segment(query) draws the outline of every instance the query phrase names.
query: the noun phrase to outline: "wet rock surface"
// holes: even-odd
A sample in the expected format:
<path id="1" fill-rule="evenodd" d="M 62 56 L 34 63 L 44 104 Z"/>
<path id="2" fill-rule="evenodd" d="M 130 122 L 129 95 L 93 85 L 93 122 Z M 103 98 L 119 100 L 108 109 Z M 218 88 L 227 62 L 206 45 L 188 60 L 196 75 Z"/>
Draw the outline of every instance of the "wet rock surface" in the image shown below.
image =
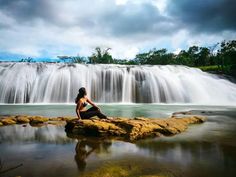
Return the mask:
<path id="1" fill-rule="evenodd" d="M 4 126 L 18 124 L 28 124 L 28 123 L 32 126 L 42 126 L 48 124 L 56 125 L 60 124 L 61 126 L 61 123 L 66 121 L 67 120 L 75 119 L 75 117 L 58 117 L 52 118 L 40 116 L 20 115 L 10 116 L 8 115 L 4 116 L 0 116 L 0 126 Z"/>
<path id="2" fill-rule="evenodd" d="M 128 118 L 120 117 L 105 119 L 99 119 L 95 117 L 91 119 L 78 120 L 77 118 L 68 116 L 66 117 L 58 117 L 52 118 L 40 116 L 19 115 L 13 116 L 4 116 L 0 117 L 0 126 L 4 126 L 18 124 L 28 124 L 34 127 L 44 126 L 49 124 L 54 125 L 65 125 L 65 130 L 68 136 L 71 137 L 81 136 L 88 137 L 96 137 L 113 138 L 128 141 L 133 141 L 146 138 L 153 137 L 158 137 L 162 135 L 168 136 L 177 134 L 182 132 L 186 130 L 189 124 L 195 124 L 202 123 L 207 119 L 203 116 L 187 114 L 183 115 L 181 111 L 181 115 L 180 113 L 174 114 L 169 118 L 146 118 L 142 117 Z"/>
<path id="3" fill-rule="evenodd" d="M 186 130 L 189 124 L 196 124 L 203 123 L 206 119 L 205 117 L 192 115 L 187 117 L 180 118 L 174 117 L 164 119 L 156 118 L 151 118 L 137 117 L 132 119 L 128 118 L 123 118 L 119 117 L 111 119 L 91 119 L 78 121 L 77 119 L 72 120 L 68 120 L 65 127 L 68 134 L 68 136 L 73 136 L 80 135 L 84 136 L 101 137 L 113 137 L 124 140 L 129 141 L 133 141 L 146 138 L 153 137 L 157 137 L 163 135 L 168 136 L 177 134 L 182 132 Z"/>

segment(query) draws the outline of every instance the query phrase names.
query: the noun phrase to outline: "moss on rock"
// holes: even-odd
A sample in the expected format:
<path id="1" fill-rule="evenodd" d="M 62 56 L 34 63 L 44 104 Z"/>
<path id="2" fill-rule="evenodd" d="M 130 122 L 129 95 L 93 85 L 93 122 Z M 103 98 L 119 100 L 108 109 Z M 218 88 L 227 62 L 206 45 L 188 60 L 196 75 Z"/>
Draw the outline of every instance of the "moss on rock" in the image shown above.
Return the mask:
<path id="1" fill-rule="evenodd" d="M 67 121 L 66 130 L 68 134 L 88 136 L 107 137 L 114 137 L 127 140 L 128 141 L 134 141 L 140 139 L 151 137 L 157 137 L 163 135 L 167 136 L 170 135 L 174 135 L 182 132 L 186 130 L 189 124 L 201 123 L 205 121 L 205 117 L 199 116 L 188 116 L 190 117 L 178 118 L 169 118 L 165 119 L 151 118 L 146 118 L 142 117 L 132 119 L 124 118 L 117 118 L 108 120 L 94 119 L 83 120 L 79 121 L 75 119 L 73 120 Z"/>
<path id="2" fill-rule="evenodd" d="M 26 123 L 30 123 L 31 126 L 43 126 L 48 124 L 55 125 L 62 125 L 67 122 L 65 127 L 67 132 L 68 136 L 81 136 L 104 137 L 109 137 L 123 140 L 128 141 L 133 141 L 150 137 L 157 137 L 163 135 L 168 136 L 177 134 L 182 132 L 186 130 L 189 124 L 201 123 L 205 121 L 205 117 L 201 116 L 191 115 L 180 117 L 173 117 L 165 119 L 152 118 L 136 117 L 132 119 L 129 118 L 119 117 L 111 119 L 101 119 L 95 118 L 83 120 L 79 121 L 73 117 L 63 117 L 51 118 L 40 116 L 36 116 L 19 115 L 15 116 L 11 116 L 3 117 L 0 120 L 0 125 L 10 125 Z"/>
<path id="3" fill-rule="evenodd" d="M 40 116 L 22 115 L 15 115 L 9 116 L 10 115 L 6 116 L 1 116 L 0 119 L 0 126 L 7 125 L 21 124 L 25 124 L 29 123 L 32 126 L 38 127 L 39 126 L 43 126 L 48 124 L 55 125 L 63 125 L 66 123 L 64 122 L 75 118 L 76 117 L 65 116 L 67 117 L 60 117 L 52 118 Z"/>
<path id="4" fill-rule="evenodd" d="M 16 124 L 16 120 L 14 118 L 10 117 L 6 118 L 1 119 L 1 123 L 4 125 L 11 125 Z"/>
<path id="5" fill-rule="evenodd" d="M 47 123 L 45 122 L 49 121 L 49 118 L 40 116 L 32 116 L 30 119 L 30 125 L 34 126 L 37 125 Z"/>
<path id="6" fill-rule="evenodd" d="M 30 120 L 28 116 L 16 116 L 17 123 L 22 124 L 31 122 L 30 121 Z"/>

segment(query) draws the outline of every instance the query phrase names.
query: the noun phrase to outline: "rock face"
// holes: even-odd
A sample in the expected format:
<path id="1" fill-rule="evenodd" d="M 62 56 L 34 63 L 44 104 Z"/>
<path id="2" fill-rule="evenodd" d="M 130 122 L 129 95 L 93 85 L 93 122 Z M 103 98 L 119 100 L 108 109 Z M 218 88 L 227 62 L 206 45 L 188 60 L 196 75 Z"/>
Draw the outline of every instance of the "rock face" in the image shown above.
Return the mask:
<path id="1" fill-rule="evenodd" d="M 67 121 L 66 130 L 69 136 L 73 136 L 80 135 L 85 136 L 108 137 L 113 137 L 124 140 L 129 141 L 134 141 L 140 139 L 151 137 L 157 137 L 161 135 L 174 135 L 182 132 L 186 130 L 189 124 L 194 124 L 203 123 L 207 118 L 200 116 L 188 116 L 190 117 L 178 118 L 174 117 L 165 119 L 137 117 L 133 119 L 125 118 L 116 118 L 107 120 L 95 119 L 90 119 L 78 121 L 77 119 Z"/>
<path id="2" fill-rule="evenodd" d="M 25 124 L 29 123 L 32 126 L 42 126 L 46 124 L 51 124 L 56 125 L 60 124 L 57 122 L 64 122 L 64 121 L 73 119 L 76 117 L 61 117 L 51 118 L 40 116 L 21 115 L 16 115 L 14 116 L 1 116 L 0 119 L 0 126 L 4 126 L 17 124 Z"/>

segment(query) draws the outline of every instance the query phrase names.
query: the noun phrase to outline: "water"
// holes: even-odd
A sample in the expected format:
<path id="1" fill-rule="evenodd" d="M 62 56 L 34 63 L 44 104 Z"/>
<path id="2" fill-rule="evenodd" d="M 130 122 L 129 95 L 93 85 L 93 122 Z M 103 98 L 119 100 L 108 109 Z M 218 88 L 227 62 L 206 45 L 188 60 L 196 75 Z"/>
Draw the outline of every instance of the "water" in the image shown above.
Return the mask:
<path id="1" fill-rule="evenodd" d="M 181 103 L 204 104 L 219 104 L 217 105 L 227 104 L 231 105 L 236 103 L 236 84 L 208 73 L 203 72 L 199 69 L 182 66 L 136 66 L 114 65 L 93 65 L 75 64 L 23 63 L 3 63 L 0 63 L 0 103 L 73 103 L 80 87 L 86 87 L 89 97 L 96 102 L 103 103 Z"/>
<path id="2" fill-rule="evenodd" d="M 197 105 L 193 105 L 187 104 L 183 105 L 175 104 L 96 104 L 109 116 L 131 117 L 129 118 L 136 117 L 136 116 L 141 117 L 143 116 L 153 118 L 162 117 L 166 117 L 170 116 L 173 112 L 186 111 L 193 109 L 198 110 L 198 109 L 203 110 L 224 110 L 225 108 L 230 109 L 230 108 L 234 109 L 236 106 L 227 106 Z M 63 116 L 76 116 L 75 110 L 76 104 L 11 104 L 13 105 L 6 104 L 2 104 L 0 107 L 0 115 L 17 115 L 21 114 L 34 115 L 39 115 L 52 117 Z"/>
<path id="3" fill-rule="evenodd" d="M 22 127 L 22 125 L 9 126 L 0 128 L 0 157 L 3 163 L 5 169 L 22 164 L 24 165 L 1 175 L 8 177 L 12 176 L 51 177 L 76 177 L 85 175 L 89 176 L 102 176 L 107 173 L 113 174 L 112 176 L 122 173 L 127 176 L 158 175 L 180 177 L 202 177 L 219 176 L 233 177 L 236 172 L 236 106 L 216 106 L 184 105 L 170 105 L 140 104 L 128 105 L 114 104 L 112 105 L 99 105 L 106 114 L 117 116 L 129 116 L 166 117 L 170 116 L 172 112 L 193 110 L 192 113 L 207 115 L 209 119 L 205 123 L 198 125 L 193 125 L 185 132 L 175 136 L 152 139 L 142 140 L 134 144 L 126 142 L 112 140 L 90 139 L 75 139 L 67 137 L 63 126 L 54 126 L 50 125 L 42 127 Z M 0 105 L 0 114 L 29 114 L 50 116 L 67 115 L 73 115 L 74 105 L 55 105 Z"/>

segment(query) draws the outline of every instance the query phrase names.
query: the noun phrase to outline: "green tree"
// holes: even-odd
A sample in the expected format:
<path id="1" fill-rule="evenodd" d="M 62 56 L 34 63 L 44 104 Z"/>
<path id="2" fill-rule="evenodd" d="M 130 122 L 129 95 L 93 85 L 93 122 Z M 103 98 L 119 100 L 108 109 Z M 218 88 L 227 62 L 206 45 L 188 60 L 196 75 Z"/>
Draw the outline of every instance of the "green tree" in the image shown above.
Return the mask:
<path id="1" fill-rule="evenodd" d="M 206 66 L 210 65 L 210 50 L 208 48 L 204 47 L 200 47 L 200 50 L 198 54 L 197 53 L 196 64 L 198 66 Z"/>
<path id="2" fill-rule="evenodd" d="M 148 60 L 150 59 L 150 51 L 147 53 L 145 53 L 137 54 L 135 60 L 140 64 L 148 64 Z"/>
<path id="3" fill-rule="evenodd" d="M 71 61 L 74 63 L 86 63 L 86 61 L 87 61 L 85 57 L 79 56 L 75 56 L 77 57 L 71 57 Z"/>
<path id="4" fill-rule="evenodd" d="M 199 66 L 198 63 L 197 59 L 198 57 L 199 47 L 197 46 L 191 46 L 190 48 L 189 46 L 188 52 L 187 50 L 188 54 L 189 60 L 193 61 L 193 66 Z"/>
<path id="5" fill-rule="evenodd" d="M 218 58 L 217 60 L 217 54 L 214 53 L 216 52 L 214 52 L 218 46 L 220 44 L 218 43 L 215 44 L 209 47 L 208 48 L 210 52 L 209 61 L 209 65 L 217 65 L 218 61 L 217 63 Z M 219 69 L 219 66 L 218 67 Z"/>
<path id="6" fill-rule="evenodd" d="M 174 60 L 174 64 L 180 65 L 184 65 L 191 66 L 193 65 L 193 62 L 190 60 L 188 52 L 184 50 L 181 50 L 178 55 L 176 55 Z"/>
<path id="7" fill-rule="evenodd" d="M 174 57 L 174 54 L 170 53 L 169 52 L 168 54 L 166 49 L 155 50 L 157 49 L 155 48 L 146 53 L 137 54 L 136 57 L 136 61 L 140 64 L 145 64 L 158 65 L 162 65 L 171 64 L 172 61 Z"/>
<path id="8" fill-rule="evenodd" d="M 76 56 L 57 56 L 58 58 L 64 62 L 80 63 L 86 63 L 86 58 L 78 55 Z"/>
<path id="9" fill-rule="evenodd" d="M 236 75 L 236 40 L 232 40 L 227 42 L 225 41 L 224 40 L 221 44 L 221 47 L 217 55 L 219 63 L 223 72 L 228 73 L 234 73 L 232 74 Z"/>
<path id="10" fill-rule="evenodd" d="M 19 61 L 20 62 L 34 62 L 33 58 L 29 57 L 28 58 L 24 58 Z"/>
<path id="11" fill-rule="evenodd" d="M 96 47 L 95 50 L 96 51 L 92 54 L 93 55 L 89 57 L 89 63 L 95 64 L 96 63 L 101 63 L 106 64 L 113 63 L 113 59 L 110 53 L 109 54 L 109 50 L 111 50 L 111 48 L 108 48 L 104 50 L 100 50 L 102 49 L 100 47 Z"/>

